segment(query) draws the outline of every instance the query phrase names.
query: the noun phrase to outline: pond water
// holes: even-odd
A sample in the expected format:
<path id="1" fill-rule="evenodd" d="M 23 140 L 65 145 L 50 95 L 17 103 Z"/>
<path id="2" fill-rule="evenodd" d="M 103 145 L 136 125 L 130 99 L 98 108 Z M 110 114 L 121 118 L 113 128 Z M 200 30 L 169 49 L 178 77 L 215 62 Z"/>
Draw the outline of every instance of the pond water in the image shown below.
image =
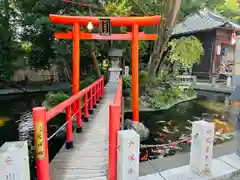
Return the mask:
<path id="1" fill-rule="evenodd" d="M 231 106 L 226 106 L 220 101 L 202 100 L 200 97 L 199 99 L 186 102 L 178 104 L 167 110 L 156 111 L 140 112 L 140 121 L 150 130 L 150 134 L 147 140 L 141 142 L 142 145 L 147 145 L 141 149 L 141 160 L 145 160 L 149 159 L 158 158 L 159 155 L 164 156 L 172 155 L 180 151 L 189 151 L 191 138 L 191 122 L 194 121 L 203 119 L 211 122 L 215 122 L 215 131 L 221 131 L 221 135 L 216 137 L 216 143 L 221 143 L 232 138 L 233 138 L 236 114 L 233 113 Z M 125 119 L 131 119 L 132 113 L 125 113 Z M 222 133 L 229 135 L 229 139 L 222 139 Z M 152 147 L 148 145 L 162 145 L 160 146 Z M 179 140 L 182 140 L 182 143 L 179 143 Z"/>
<path id="2" fill-rule="evenodd" d="M 151 132 L 149 138 L 141 143 L 148 145 L 164 144 L 169 142 L 170 139 L 173 142 L 179 139 L 180 136 L 184 134 L 188 135 L 191 131 L 191 124 L 189 121 L 197 120 L 204 115 L 205 117 L 214 114 L 221 114 L 220 111 L 227 115 L 227 120 L 234 124 L 235 115 L 229 113 L 231 110 L 224 107 L 223 103 L 215 103 L 215 101 L 202 101 L 199 99 L 197 100 L 191 101 L 179 104 L 165 111 L 145 112 L 140 112 L 140 116 L 141 120 L 150 131 Z M 16 97 L 11 100 L 0 100 L 0 146 L 7 141 L 14 141 L 24 139 L 28 139 L 30 148 L 33 146 L 33 133 L 31 129 L 27 132 L 27 138 L 19 130 L 19 126 L 24 126 L 25 123 L 31 126 L 32 119 L 31 118 L 31 109 L 36 106 L 40 106 L 45 97 L 45 93 L 32 93 L 17 97 Z M 49 141 L 49 157 L 51 161 L 64 143 L 65 139 L 65 134 L 64 132 Z M 48 123 L 48 128 L 49 136 L 56 131 L 56 126 L 61 126 L 65 121 L 64 114 L 54 119 Z M 36 176 L 34 151 L 30 155 L 31 171 L 31 179 L 34 180 Z M 141 155 L 145 156 L 146 151 L 149 152 L 148 157 L 153 158 L 159 156 L 159 154 L 152 153 L 153 148 L 141 149 Z M 166 132 L 163 131 L 164 128 L 175 133 L 165 136 Z M 131 113 L 126 113 L 124 118 L 131 119 Z M 164 137 L 159 137 L 159 133 L 163 133 Z M 214 119 L 211 116 L 210 119 Z M 176 128 L 179 131 L 175 131 Z"/>
<path id="3" fill-rule="evenodd" d="M 29 93 L 21 96 L 17 96 L 13 97 L 10 101 L 3 97 L 0 101 L 0 147 L 7 141 L 28 140 L 29 144 L 29 149 L 31 177 L 32 180 L 36 179 L 35 162 L 35 155 L 33 143 L 32 115 L 31 111 L 33 107 L 40 106 L 42 102 L 45 98 L 46 93 Z M 65 140 L 65 133 L 61 133 L 49 141 L 49 156 L 50 162 L 60 149 L 63 144 L 64 144 Z M 64 124 L 65 119 L 63 115 L 60 115 L 48 123 L 48 135 L 50 136 L 55 132 L 56 128 Z"/>

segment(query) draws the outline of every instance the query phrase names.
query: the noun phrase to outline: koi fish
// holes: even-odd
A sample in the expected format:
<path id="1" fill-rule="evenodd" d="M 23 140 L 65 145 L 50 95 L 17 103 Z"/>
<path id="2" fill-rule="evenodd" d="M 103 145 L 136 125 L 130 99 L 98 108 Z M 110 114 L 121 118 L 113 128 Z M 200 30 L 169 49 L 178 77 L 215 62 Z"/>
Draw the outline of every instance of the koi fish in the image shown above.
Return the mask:
<path id="1" fill-rule="evenodd" d="M 218 124 L 225 125 L 226 125 L 226 123 L 221 121 L 222 120 L 216 119 L 213 121 Z"/>
<path id="2" fill-rule="evenodd" d="M 158 121 L 155 123 L 166 123 L 166 121 Z"/>
<path id="3" fill-rule="evenodd" d="M 165 138 L 168 134 L 162 132 L 158 132 L 156 133 L 160 136 L 164 136 Z"/>
<path id="4" fill-rule="evenodd" d="M 148 150 L 146 150 L 146 154 L 142 157 L 139 159 L 142 161 L 146 161 L 148 157 Z"/>
<path id="5" fill-rule="evenodd" d="M 174 129 L 178 128 L 171 123 L 174 121 L 171 120 L 167 122 L 168 125 L 173 127 Z"/>

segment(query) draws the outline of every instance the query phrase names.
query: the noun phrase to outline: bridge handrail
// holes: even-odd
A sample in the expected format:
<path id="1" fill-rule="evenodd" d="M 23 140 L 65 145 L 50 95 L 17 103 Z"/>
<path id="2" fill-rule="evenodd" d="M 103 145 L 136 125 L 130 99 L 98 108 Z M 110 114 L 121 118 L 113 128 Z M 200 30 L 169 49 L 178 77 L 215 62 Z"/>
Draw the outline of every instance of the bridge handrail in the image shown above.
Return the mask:
<path id="1" fill-rule="evenodd" d="M 103 80 L 103 77 L 100 78 L 87 87 L 82 90 L 75 95 L 70 97 L 70 98 L 64 101 L 58 105 L 54 107 L 48 111 L 47 112 L 47 118 L 46 116 L 47 121 L 51 120 L 53 118 L 64 110 L 71 105 L 76 101 L 81 98 L 92 89 Z"/>
<path id="2" fill-rule="evenodd" d="M 108 180 L 116 180 L 117 178 L 117 145 L 118 147 L 117 136 L 118 132 L 120 129 L 121 118 L 122 106 L 122 77 L 121 75 L 118 84 L 118 86 L 116 94 L 114 98 L 114 102 L 109 107 L 109 148 L 108 167 Z"/>
<path id="3" fill-rule="evenodd" d="M 72 128 L 72 118 L 77 116 L 77 126 L 80 133 L 82 127 L 81 98 L 84 97 L 84 117 L 88 117 L 88 111 L 92 109 L 97 102 L 104 94 L 104 78 L 103 76 L 97 80 L 87 87 L 48 111 L 47 112 L 45 107 L 37 107 L 33 108 L 34 137 L 34 140 L 36 152 L 36 160 L 37 180 L 50 180 L 49 164 L 48 147 L 48 140 L 50 140 L 53 135 L 49 138 L 48 137 L 47 127 L 47 123 L 53 118 L 65 110 L 66 110 L 66 123 L 63 125 L 66 125 L 66 148 L 69 149 L 73 147 Z M 88 98 L 89 91 L 91 96 Z M 58 129 L 54 134 L 58 132 Z M 88 109 L 88 104 L 90 106 Z"/>

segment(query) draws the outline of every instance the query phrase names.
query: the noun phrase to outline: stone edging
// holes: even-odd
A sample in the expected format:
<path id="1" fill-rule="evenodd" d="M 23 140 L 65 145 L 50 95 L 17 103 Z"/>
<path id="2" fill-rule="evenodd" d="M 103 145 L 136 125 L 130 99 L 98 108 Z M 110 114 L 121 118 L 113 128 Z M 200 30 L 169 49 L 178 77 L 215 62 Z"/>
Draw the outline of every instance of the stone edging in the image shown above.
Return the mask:
<path id="1" fill-rule="evenodd" d="M 157 109 L 151 108 L 140 108 L 139 111 L 145 112 L 150 111 L 154 111 L 167 110 L 176 105 L 187 101 L 193 100 L 197 98 L 197 95 L 195 95 L 195 96 L 183 98 L 184 99 L 180 99 L 171 104 L 168 105 L 162 108 Z M 123 111 L 125 112 L 123 113 L 127 112 L 131 112 L 133 110 L 129 109 L 127 109 Z"/>
<path id="2" fill-rule="evenodd" d="M 235 154 L 231 154 L 219 157 L 212 160 L 212 164 L 211 173 L 210 175 L 201 176 L 201 177 L 194 172 L 190 169 L 189 165 L 183 166 L 177 168 L 171 169 L 161 172 L 140 177 L 139 180 L 152 180 L 156 179 L 161 180 L 167 180 L 171 179 L 178 180 L 228 180 L 231 178 L 235 177 L 240 174 L 240 157 L 239 157 Z"/>

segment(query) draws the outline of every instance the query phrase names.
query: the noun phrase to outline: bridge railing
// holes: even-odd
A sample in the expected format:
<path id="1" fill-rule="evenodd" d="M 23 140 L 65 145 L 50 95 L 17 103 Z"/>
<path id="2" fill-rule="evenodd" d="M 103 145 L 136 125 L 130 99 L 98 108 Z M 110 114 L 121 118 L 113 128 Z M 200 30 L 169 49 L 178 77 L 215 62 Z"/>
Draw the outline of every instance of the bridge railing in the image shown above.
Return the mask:
<path id="1" fill-rule="evenodd" d="M 36 160 L 37 180 L 50 180 L 49 164 L 48 145 L 48 141 L 58 133 L 62 128 L 66 126 L 66 148 L 69 149 L 73 147 L 72 126 L 72 122 L 73 118 L 76 118 L 77 132 L 81 132 L 82 128 L 82 114 L 81 110 L 84 106 L 84 119 L 88 119 L 88 113 L 93 110 L 93 107 L 102 96 L 104 96 L 104 78 L 103 76 L 97 80 L 89 86 L 79 92 L 48 111 L 43 107 L 39 107 L 33 108 L 33 114 L 34 132 L 36 155 Z M 64 111 L 66 112 L 66 123 L 61 127 L 52 135 L 48 138 L 47 124 L 50 120 Z M 83 99 L 83 107 L 82 104 L 82 97 Z"/>
<path id="2" fill-rule="evenodd" d="M 108 180 L 116 180 L 117 178 L 117 148 L 118 144 L 117 139 L 117 134 L 120 129 L 120 125 L 122 108 L 122 77 L 120 77 L 116 94 L 114 98 L 114 102 L 109 107 L 109 147 L 108 166 Z"/>

